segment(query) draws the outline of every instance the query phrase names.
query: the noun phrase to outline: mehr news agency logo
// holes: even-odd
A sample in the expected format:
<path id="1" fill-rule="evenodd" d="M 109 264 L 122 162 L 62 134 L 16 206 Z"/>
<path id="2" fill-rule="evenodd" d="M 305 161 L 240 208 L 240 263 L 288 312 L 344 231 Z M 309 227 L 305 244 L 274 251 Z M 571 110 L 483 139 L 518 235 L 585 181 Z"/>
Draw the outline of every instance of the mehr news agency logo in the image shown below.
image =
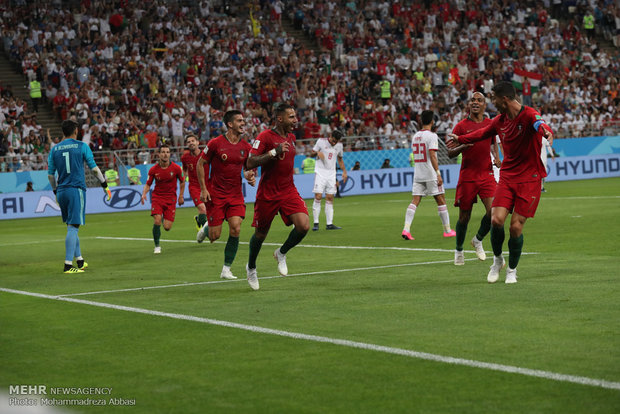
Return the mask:
<path id="1" fill-rule="evenodd" d="M 113 391 L 113 387 L 49 387 L 45 385 L 10 385 L 8 402 L 10 406 L 136 406 L 136 400 L 112 396 Z"/>

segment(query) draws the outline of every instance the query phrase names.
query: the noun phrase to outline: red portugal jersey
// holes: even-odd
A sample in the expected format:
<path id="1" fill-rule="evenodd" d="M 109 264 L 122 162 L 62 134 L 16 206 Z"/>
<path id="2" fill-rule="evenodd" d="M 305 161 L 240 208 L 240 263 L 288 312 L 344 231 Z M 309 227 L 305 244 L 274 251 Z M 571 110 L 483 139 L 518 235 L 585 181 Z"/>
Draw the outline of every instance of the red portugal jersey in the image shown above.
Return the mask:
<path id="1" fill-rule="evenodd" d="M 294 172 L 294 162 L 296 151 L 295 144 L 296 140 L 294 134 L 288 134 L 286 138 L 271 130 L 265 130 L 259 134 L 256 138 L 250 153 L 253 155 L 261 155 L 268 152 L 279 144 L 285 142 L 289 142 L 289 151 L 285 152 L 261 167 L 261 176 L 257 192 L 257 198 L 268 200 L 279 200 L 288 198 L 290 193 L 297 194 L 297 190 L 294 184 L 293 174 Z"/>
<path id="2" fill-rule="evenodd" d="M 189 151 L 185 151 L 181 158 L 181 161 L 183 165 L 183 170 L 187 170 L 187 175 L 189 178 L 189 186 L 194 187 L 200 187 L 197 175 L 197 169 L 196 171 L 198 161 L 201 156 L 202 151 L 198 155 L 194 155 Z M 205 174 L 205 178 L 208 177 L 208 165 L 204 164 Z"/>
<path id="3" fill-rule="evenodd" d="M 208 191 L 215 197 L 220 198 L 243 198 L 242 187 L 242 170 L 249 155 L 251 147 L 246 141 L 241 140 L 235 144 L 231 143 L 223 134 L 209 141 L 207 145 L 200 155 L 208 163 L 204 165 L 207 173 L 210 164 L 210 174 L 208 174 L 207 187 Z"/>
<path id="4" fill-rule="evenodd" d="M 541 128 L 551 129 L 547 126 L 539 113 L 535 109 L 523 105 L 521 110 L 514 120 L 510 120 L 504 113 L 495 117 L 487 127 L 459 137 L 459 143 L 471 143 L 499 135 L 503 146 L 504 154 L 500 177 L 514 183 L 526 182 L 546 177 L 546 171 L 541 161 L 542 133 Z"/>
<path id="5" fill-rule="evenodd" d="M 176 181 L 183 182 L 184 179 L 182 169 L 178 164 L 171 162 L 167 168 L 163 168 L 157 163 L 149 170 L 147 184 L 150 186 L 155 179 L 156 184 L 151 197 L 169 199 L 176 199 L 176 193 L 177 185 Z"/>
<path id="6" fill-rule="evenodd" d="M 468 148 L 462 152 L 462 159 L 459 177 L 459 182 L 469 182 L 482 180 L 493 173 L 490 151 L 493 138 L 487 139 L 475 142 L 473 146 Z M 484 118 L 482 122 L 478 123 L 474 122 L 470 117 L 459 122 L 453 129 L 453 133 L 459 136 L 481 129 L 489 125 L 492 121 L 488 118 Z"/>

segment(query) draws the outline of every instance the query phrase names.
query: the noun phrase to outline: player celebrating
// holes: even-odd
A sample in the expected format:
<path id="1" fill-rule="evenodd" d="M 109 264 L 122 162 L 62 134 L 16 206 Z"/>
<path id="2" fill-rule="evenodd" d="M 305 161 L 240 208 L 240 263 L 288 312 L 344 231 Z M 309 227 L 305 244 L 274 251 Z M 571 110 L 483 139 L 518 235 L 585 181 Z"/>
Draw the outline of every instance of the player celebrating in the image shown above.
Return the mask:
<path id="1" fill-rule="evenodd" d="M 86 188 L 84 169 L 84 161 L 98 179 L 106 194 L 108 202 L 111 198 L 111 194 L 104 176 L 94 161 L 93 154 L 89 146 L 81 141 L 76 140 L 77 134 L 77 123 L 71 120 L 66 120 L 62 122 L 63 140 L 52 148 L 48 157 L 48 178 L 60 208 L 63 222 L 67 224 L 67 233 L 65 241 L 65 252 L 64 273 L 70 274 L 83 273 L 88 266 L 81 254 L 80 241 L 78 236 L 79 226 L 85 224 Z M 77 267 L 73 266 L 73 258 L 76 258 Z M 59 176 L 56 182 L 56 172 Z"/>
<path id="2" fill-rule="evenodd" d="M 492 167 L 490 151 L 493 151 L 495 161 L 500 159 L 494 137 L 487 140 L 479 141 L 474 144 L 463 144 L 456 148 L 448 150 L 448 155 L 452 158 L 462 152 L 462 158 L 454 205 L 459 208 L 459 218 L 456 225 L 456 245 L 454 265 L 465 265 L 463 245 L 471 215 L 473 204 L 477 202 L 478 195 L 487 211 L 482 218 L 478 232 L 471 241 L 471 245 L 475 248 L 478 259 L 485 260 L 486 254 L 482 245 L 482 240 L 490 230 L 491 224 L 491 207 L 496 185 Z M 486 107 L 485 96 L 480 92 L 475 92 L 469 102 L 469 116 L 454 127 L 453 134 L 462 135 L 484 127 L 491 123 L 491 119 L 483 117 Z"/>
<path id="3" fill-rule="evenodd" d="M 315 167 L 315 179 L 313 191 L 315 195 L 313 206 L 313 218 L 314 224 L 312 230 L 316 232 L 319 228 L 319 219 L 321 208 L 321 201 L 323 192 L 325 192 L 326 203 L 325 204 L 326 229 L 331 230 L 342 229 L 333 224 L 333 217 L 334 209 L 333 205 L 334 197 L 337 191 L 336 162 L 337 161 L 342 171 L 343 184 L 347 179 L 347 174 L 343 159 L 343 145 L 339 142 L 344 134 L 338 130 L 334 130 L 328 139 L 322 138 L 318 139 L 311 153 L 311 157 L 319 157 Z"/>
<path id="4" fill-rule="evenodd" d="M 434 197 L 438 207 L 438 213 L 444 228 L 443 237 L 453 237 L 457 234 L 450 227 L 450 221 L 444 194 L 443 182 L 438 165 L 437 155 L 438 145 L 438 136 L 432 130 L 434 123 L 434 115 L 433 111 L 426 110 L 422 112 L 421 118 L 423 126 L 421 130 L 414 135 L 412 141 L 412 150 L 415 160 L 414 181 L 412 187 L 412 200 L 406 211 L 404 228 L 401 235 L 406 240 L 414 240 L 410 232 L 411 225 L 417 208 L 423 196 L 430 195 Z"/>
<path id="5" fill-rule="evenodd" d="M 170 148 L 165 144 L 160 147 L 158 163 L 152 166 L 148 173 L 148 179 L 144 187 L 140 203 L 144 204 L 154 179 L 156 183 L 155 188 L 151 196 L 151 215 L 154 219 L 153 232 L 153 237 L 155 246 L 154 250 L 154 254 L 161 254 L 161 249 L 160 242 L 162 218 L 164 230 L 169 231 L 173 224 L 175 216 L 177 199 L 176 194 L 176 181 L 180 181 L 180 193 L 178 199 L 179 206 L 184 204 L 184 199 L 183 195 L 185 187 L 185 182 L 182 170 L 180 166 L 170 161 Z"/>
<path id="6" fill-rule="evenodd" d="M 199 142 L 196 136 L 192 135 L 188 135 L 185 140 L 188 150 L 184 152 L 181 158 L 184 176 L 189 178 L 189 193 L 191 198 L 198 210 L 198 215 L 194 217 L 198 229 L 197 240 L 200 244 L 204 239 L 204 233 L 201 234 L 200 229 L 203 227 L 207 220 L 206 208 L 205 203 L 200 199 L 201 188 L 197 174 L 197 164 L 202 152 L 199 148 Z"/>
<path id="7" fill-rule="evenodd" d="M 504 157 L 492 207 L 491 227 L 491 242 L 494 254 L 494 260 L 487 277 L 488 283 L 494 283 L 498 280 L 500 270 L 506 265 L 502 253 L 502 246 L 505 238 L 504 224 L 508 214 L 512 212 L 512 217 L 510 223 L 509 260 L 505 283 L 517 283 L 516 269 L 521 255 L 523 243 L 523 227 L 528 217 L 534 217 L 541 196 L 541 180 L 547 175 L 541 160 L 542 135 L 552 144 L 553 132 L 535 109 L 523 105 L 517 100 L 515 87 L 510 82 L 502 81 L 493 86 L 493 102 L 499 113 L 487 127 L 461 136 L 450 134 L 450 145 L 455 146 L 461 143 L 472 143 L 499 135 L 503 145 Z"/>
<path id="8" fill-rule="evenodd" d="M 286 253 L 303 239 L 309 230 L 309 218 L 306 205 L 296 189 L 293 178 L 295 152 L 295 137 L 292 132 L 298 122 L 295 109 L 285 103 L 280 103 L 275 108 L 274 113 L 276 125 L 274 129 L 263 131 L 257 136 L 247 161 L 247 168 L 251 169 L 261 166 L 262 172 L 256 198 L 253 225 L 255 231 L 250 240 L 248 265 L 246 265 L 248 282 L 253 290 L 259 290 L 256 266 L 256 259 L 266 238 L 275 215 L 279 213 L 287 226 L 293 224 L 294 226 L 284 244 L 274 252 L 274 257 L 278 263 L 278 271 L 283 276 L 287 275 Z"/>
<path id="9" fill-rule="evenodd" d="M 235 110 L 230 110 L 225 113 L 223 120 L 227 128 L 225 135 L 221 135 L 209 141 L 206 148 L 202 152 L 197 164 L 198 180 L 200 188 L 200 200 L 205 202 L 209 218 L 208 224 L 203 226 L 198 233 L 198 241 L 202 242 L 207 234 L 211 243 L 220 238 L 223 220 L 228 220 L 229 234 L 224 253 L 224 263 L 220 277 L 224 279 L 237 279 L 230 270 L 237 253 L 242 222 L 245 216 L 246 208 L 242 188 L 241 173 L 249 154 L 251 146 L 241 138 L 245 130 L 245 122 L 242 112 Z M 255 185 L 255 171 L 245 171 L 244 176 L 251 185 Z M 205 183 L 205 175 L 209 170 L 210 165 L 209 183 Z"/>

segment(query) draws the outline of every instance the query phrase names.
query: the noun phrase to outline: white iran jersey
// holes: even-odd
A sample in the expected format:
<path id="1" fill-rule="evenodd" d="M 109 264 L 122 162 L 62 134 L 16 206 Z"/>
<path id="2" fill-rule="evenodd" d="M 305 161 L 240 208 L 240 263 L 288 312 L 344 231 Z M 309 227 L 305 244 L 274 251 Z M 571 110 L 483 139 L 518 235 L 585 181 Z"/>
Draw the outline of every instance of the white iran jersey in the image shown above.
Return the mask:
<path id="1" fill-rule="evenodd" d="M 437 180 L 437 175 L 430 161 L 430 151 L 433 150 L 438 151 L 438 136 L 433 132 L 426 130 L 421 130 L 416 132 L 412 139 L 412 151 L 415 161 L 414 182 L 424 182 Z"/>
<path id="2" fill-rule="evenodd" d="M 328 139 L 324 138 L 319 138 L 316 143 L 313 149 L 314 153 L 320 151 L 324 154 L 324 160 L 317 157 L 317 161 L 315 167 L 315 172 L 322 177 L 334 177 L 336 174 L 336 163 L 338 157 L 343 157 L 343 145 L 339 142 L 332 146 Z"/>

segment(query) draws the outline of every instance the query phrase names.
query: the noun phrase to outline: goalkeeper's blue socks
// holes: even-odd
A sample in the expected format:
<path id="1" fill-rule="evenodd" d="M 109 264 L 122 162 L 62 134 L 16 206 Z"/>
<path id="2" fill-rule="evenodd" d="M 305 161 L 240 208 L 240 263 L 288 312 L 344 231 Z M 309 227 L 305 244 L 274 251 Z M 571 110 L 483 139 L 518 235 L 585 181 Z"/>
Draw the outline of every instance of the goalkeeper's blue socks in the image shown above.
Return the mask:
<path id="1" fill-rule="evenodd" d="M 65 248 L 66 252 L 65 259 L 65 264 L 72 265 L 73 259 L 76 255 L 76 249 L 79 250 L 78 228 L 68 224 L 67 229 L 67 233 L 65 241 Z"/>

